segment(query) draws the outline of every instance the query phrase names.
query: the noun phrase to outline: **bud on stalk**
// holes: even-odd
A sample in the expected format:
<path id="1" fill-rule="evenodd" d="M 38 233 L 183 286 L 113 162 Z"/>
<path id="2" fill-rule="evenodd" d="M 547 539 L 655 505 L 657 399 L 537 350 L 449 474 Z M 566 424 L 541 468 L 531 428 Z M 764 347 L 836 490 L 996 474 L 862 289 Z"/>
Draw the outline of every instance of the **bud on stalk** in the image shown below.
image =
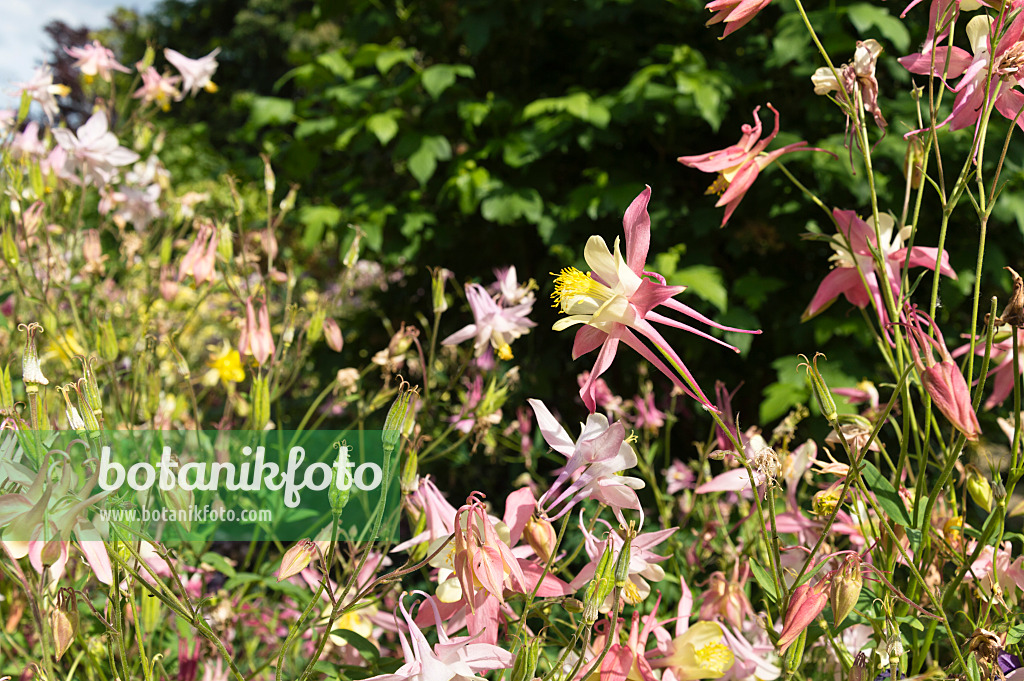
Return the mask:
<path id="1" fill-rule="evenodd" d="M 834 618 L 834 624 L 837 629 L 840 625 L 853 610 L 859 598 L 862 589 L 863 579 L 861 568 L 861 557 L 855 553 L 848 556 L 832 581 L 830 593 L 830 602 Z"/>
<path id="2" fill-rule="evenodd" d="M 59 590 L 56 600 L 56 605 L 50 612 L 48 617 L 50 630 L 53 638 L 55 649 L 55 657 L 58 662 L 69 648 L 73 641 L 79 625 L 79 619 L 76 596 L 74 590 L 66 587 Z"/>

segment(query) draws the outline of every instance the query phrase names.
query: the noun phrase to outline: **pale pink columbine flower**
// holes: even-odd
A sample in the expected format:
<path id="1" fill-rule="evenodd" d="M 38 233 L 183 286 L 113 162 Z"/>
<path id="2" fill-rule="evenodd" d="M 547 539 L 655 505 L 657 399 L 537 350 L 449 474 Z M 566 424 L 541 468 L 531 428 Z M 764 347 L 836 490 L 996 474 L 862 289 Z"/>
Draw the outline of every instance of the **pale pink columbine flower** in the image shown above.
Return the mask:
<path id="1" fill-rule="evenodd" d="M 501 359 L 508 360 L 513 358 L 509 343 L 528 332 L 536 324 L 527 317 L 532 313 L 533 300 L 532 295 L 518 304 L 506 307 L 490 296 L 480 284 L 471 283 L 466 285 L 466 295 L 474 316 L 474 322 L 444 339 L 442 345 L 455 345 L 474 338 L 475 355 L 479 357 L 490 346 L 494 348 Z"/>
<path id="2" fill-rule="evenodd" d="M 987 410 L 1003 403 L 1012 392 L 1015 378 L 1024 373 L 1024 357 L 1021 357 L 1015 370 L 1013 363 L 1013 334 L 1017 335 L 1019 341 L 1024 346 L 1024 329 L 1011 329 L 1011 336 L 992 344 L 991 353 L 991 361 L 994 366 L 988 373 L 988 377 L 994 377 L 991 394 L 986 400 L 983 407 Z M 954 350 L 951 354 L 953 358 L 961 357 L 970 351 L 970 344 L 968 343 Z M 985 356 L 985 345 L 983 341 L 975 344 L 975 354 L 979 356 Z"/>
<path id="3" fill-rule="evenodd" d="M 44 65 L 37 68 L 31 81 L 16 84 L 22 93 L 27 93 L 31 99 L 39 103 L 48 121 L 52 123 L 59 112 L 59 108 L 56 97 L 67 97 L 70 93 L 70 88 L 65 85 L 53 83 L 53 74 L 50 65 Z"/>
<path id="4" fill-rule="evenodd" d="M 800 150 L 815 150 L 808 147 L 806 141 L 797 142 L 771 152 L 764 151 L 779 132 L 779 113 L 769 102 L 768 107 L 775 115 L 775 124 L 772 133 L 762 140 L 762 123 L 758 115 L 760 105 L 753 110 L 754 126 L 743 124 L 740 142 L 724 149 L 693 156 L 683 156 L 676 159 L 682 164 L 706 172 L 715 173 L 719 175 L 705 193 L 721 195 L 715 207 L 726 206 L 721 226 L 725 226 L 737 206 L 762 170 L 782 155 Z"/>
<path id="5" fill-rule="evenodd" d="M 13 158 L 37 159 L 47 154 L 47 144 L 39 137 L 39 125 L 35 121 L 31 121 L 26 125 L 24 130 L 15 133 L 9 147 Z"/>
<path id="6" fill-rule="evenodd" d="M 434 617 L 438 642 L 432 648 L 400 597 L 399 607 L 406 626 L 398 628 L 405 664 L 394 673 L 370 677 L 367 681 L 467 681 L 478 678 L 485 672 L 512 667 L 514 660 L 512 654 L 496 645 L 486 643 L 474 642 L 474 637 L 459 637 L 451 640 L 446 634 L 440 613 L 435 609 Z M 434 607 L 432 600 L 428 598 L 425 602 Z M 404 633 L 408 629 L 408 638 Z"/>
<path id="7" fill-rule="evenodd" d="M 999 38 L 994 53 L 991 49 L 993 34 L 1003 23 L 995 24 L 990 16 L 979 15 L 969 21 L 966 28 L 973 55 L 958 47 L 936 47 L 932 50 L 913 54 L 897 60 L 912 73 L 934 75 L 949 79 L 963 77 L 953 90 L 957 93 L 951 114 L 937 126 L 949 125 L 951 130 L 959 130 L 976 124 L 987 104 L 986 97 L 995 97 L 994 104 L 996 110 L 1011 121 L 1017 118 L 1017 125 L 1024 129 L 1024 117 L 1016 117 L 1024 104 L 1024 93 L 1012 88 L 1019 83 L 1018 69 L 1024 64 L 1024 45 L 1021 40 L 1024 29 L 1024 13 L 1019 13 Z"/>
<path id="8" fill-rule="evenodd" d="M 637 412 L 637 416 L 635 420 L 635 426 L 638 428 L 656 432 L 665 425 L 665 413 L 658 409 L 654 403 L 654 392 L 649 392 L 644 396 L 636 395 L 634 398 L 634 404 Z"/>
<path id="9" fill-rule="evenodd" d="M 450 560 L 459 588 L 458 599 L 464 598 L 473 603 L 478 591 L 483 590 L 503 605 L 505 589 L 523 592 L 526 587 L 526 579 L 517 558 L 513 555 L 509 545 L 510 537 L 500 538 L 495 522 L 488 515 L 478 493 L 473 493 L 456 514 L 453 546 L 450 550 Z M 438 597 L 445 600 L 440 587 Z"/>
<path id="10" fill-rule="evenodd" d="M 198 234 L 180 263 L 177 278 L 179 283 L 191 274 L 197 286 L 213 279 L 219 238 L 216 227 L 211 221 L 205 220 L 199 223 Z"/>
<path id="11" fill-rule="evenodd" d="M 201 88 L 212 93 L 217 91 L 217 87 L 211 79 L 218 66 L 216 57 L 222 49 L 218 47 L 205 56 L 197 59 L 191 59 L 172 49 L 165 47 L 164 56 L 181 74 L 183 81 L 181 94 L 176 98 L 179 102 L 186 94 L 194 96 Z"/>
<path id="12" fill-rule="evenodd" d="M 977 581 L 987 593 L 992 593 L 994 584 L 998 584 L 1002 598 L 1016 602 L 1016 589 L 1024 589 L 1024 556 L 1018 556 L 1014 561 L 1011 542 L 1007 542 L 997 549 L 990 545 L 984 546 L 964 578 L 965 581 Z M 967 554 L 972 555 L 978 543 L 971 539 L 967 547 Z"/>
<path id="13" fill-rule="evenodd" d="M 139 159 L 139 155 L 133 151 L 120 145 L 116 136 L 109 131 L 106 112 L 100 111 L 92 115 L 75 133 L 65 128 L 54 128 L 52 133 L 60 146 L 68 152 L 66 171 L 73 174 L 81 170 L 87 183 L 91 182 L 98 187 L 108 184 L 117 173 L 117 168 L 133 163 Z"/>
<path id="14" fill-rule="evenodd" d="M 715 409 L 699 387 L 680 357 L 650 322 L 655 322 L 685 330 L 739 352 L 737 348 L 687 324 L 664 316 L 653 310 L 661 305 L 717 329 L 745 333 L 762 333 L 722 326 L 672 298 L 686 289 L 682 286 L 668 286 L 659 274 L 644 271 L 649 248 L 651 227 L 647 207 L 651 192 L 649 185 L 634 200 L 624 214 L 623 225 L 625 236 L 626 258 L 621 255 L 618 237 L 614 243 L 614 255 L 601 236 L 591 236 L 584 250 L 585 259 L 593 272 L 586 274 L 572 267 L 563 269 L 556 279 L 553 297 L 567 317 L 558 320 L 552 328 L 557 331 L 582 324 L 575 337 L 572 353 L 574 359 L 600 348 L 595 364 L 579 395 L 592 413 L 596 408 L 596 381 L 613 363 L 620 341 L 630 346 L 673 381 L 678 388 L 698 401 L 708 409 Z M 669 358 L 677 371 L 670 370 L 661 359 L 635 335 L 638 331 Z M 685 383 L 676 371 L 686 378 Z"/>
<path id="15" fill-rule="evenodd" d="M 872 38 L 864 41 L 857 41 L 853 63 L 841 65 L 836 70 L 843 81 L 841 85 L 830 66 L 818 68 L 812 76 L 815 94 L 823 95 L 833 91 L 844 90 L 852 96 L 855 92 L 859 92 L 863 109 L 872 115 L 877 126 L 884 129 L 887 125 L 877 101 L 879 86 L 875 73 L 877 60 L 883 49 L 880 43 Z"/>
<path id="16" fill-rule="evenodd" d="M 265 364 L 273 355 L 275 351 L 275 346 L 271 330 L 268 305 L 265 298 L 257 315 L 251 297 L 246 299 L 246 322 L 241 334 L 238 347 L 239 353 L 243 356 L 252 356 L 259 365 Z"/>
<path id="17" fill-rule="evenodd" d="M 705 5 L 705 9 L 715 13 L 707 22 L 706 27 L 724 21 L 726 25 L 722 37 L 726 37 L 746 24 L 758 13 L 770 4 L 771 0 L 712 0 Z"/>
<path id="18" fill-rule="evenodd" d="M 533 409 L 542 435 L 550 447 L 567 458 L 567 463 L 551 486 L 539 500 L 538 505 L 545 512 L 554 514 L 551 519 L 558 519 L 583 499 L 592 498 L 611 507 L 621 524 L 625 524 L 622 508 L 632 509 L 644 516 L 635 490 L 644 488 L 644 481 L 620 474 L 638 464 L 634 449 L 625 441 L 625 428 L 621 420 L 611 425 L 605 415 L 590 413 L 580 435 L 575 443 L 540 400 L 528 399 Z"/>
<path id="19" fill-rule="evenodd" d="M 722 681 L 773 681 L 783 674 L 781 668 L 769 660 L 776 659 L 775 648 L 764 631 L 755 627 L 747 631 L 747 635 L 756 634 L 755 642 L 750 642 L 742 635 L 733 631 L 731 626 L 720 624 L 725 644 L 734 654 L 734 665 L 721 677 Z"/>
<path id="20" fill-rule="evenodd" d="M 751 573 L 745 563 L 742 570 L 737 559 L 731 578 L 727 578 L 723 572 L 717 571 L 710 575 L 699 614 L 700 619 L 709 620 L 720 618 L 737 630 L 741 630 L 748 619 L 754 615 L 751 603 L 746 595 L 744 586 Z"/>
<path id="21" fill-rule="evenodd" d="M 429 476 L 421 478 L 417 477 L 415 487 L 405 498 L 405 504 L 417 520 L 411 524 L 418 527 L 418 519 L 422 517 L 425 528 L 422 532 L 394 547 L 391 552 L 405 551 L 421 543 L 445 539 L 453 533 L 457 511 L 445 498 Z"/>
<path id="22" fill-rule="evenodd" d="M 116 70 L 125 73 L 130 73 L 129 69 L 117 61 L 113 51 L 105 47 L 98 40 L 93 40 L 91 44 L 80 47 L 64 48 L 65 52 L 77 61 L 72 65 L 77 68 L 86 76 L 87 82 L 98 76 L 109 83 L 112 79 L 112 72 Z"/>
<path id="23" fill-rule="evenodd" d="M 662 471 L 667 483 L 666 493 L 673 495 L 685 489 L 692 489 L 696 477 L 693 470 L 679 459 L 674 459 L 668 469 Z"/>
<path id="24" fill-rule="evenodd" d="M 593 393 L 596 405 L 605 412 L 609 418 L 622 415 L 624 402 L 623 398 L 613 393 L 605 380 L 601 378 L 597 378 L 593 383 Z M 581 389 L 590 382 L 590 371 L 588 370 L 580 373 L 577 377 L 577 381 L 578 385 Z"/>
<path id="25" fill-rule="evenodd" d="M 491 287 L 491 292 L 496 293 L 498 302 L 504 305 L 514 306 L 528 301 L 532 304 L 535 299 L 533 291 L 537 288 L 536 283 L 532 278 L 529 282 L 523 284 L 518 281 L 516 268 L 514 265 L 506 268 L 501 268 L 494 271 L 497 280 Z"/>
<path id="26" fill-rule="evenodd" d="M 940 330 L 930 316 L 911 305 L 905 314 L 905 320 L 912 357 L 923 385 L 937 407 L 956 429 L 960 430 L 969 441 L 977 441 L 981 431 L 976 414 L 972 405 L 970 392 L 963 375 L 948 351 Z M 939 353 L 939 362 L 934 359 L 933 349 Z M 922 321 L 927 322 L 930 333 L 923 328 Z"/>
<path id="27" fill-rule="evenodd" d="M 142 99 L 143 103 L 154 103 L 164 111 L 168 111 L 170 107 L 170 102 L 182 96 L 176 85 L 181 82 L 181 76 L 168 76 L 160 74 L 153 66 L 148 66 L 141 74 L 143 85 L 133 94 L 133 98 Z"/>
<path id="28" fill-rule="evenodd" d="M 878 218 L 881 241 L 879 245 L 874 227 L 858 217 L 854 211 L 834 209 L 833 215 L 839 235 L 831 239 L 833 268 L 821 283 L 802 317 L 806 320 L 820 313 L 841 294 L 852 304 L 862 309 L 874 303 L 884 324 L 889 321 L 878 275 L 889 284 L 894 298 L 898 300 L 900 273 L 905 263 L 912 267 L 924 267 L 934 271 L 937 253 L 937 248 L 916 246 L 910 249 L 909 258 L 903 241 L 911 234 L 909 225 L 896 232 L 893 217 L 881 213 Z M 950 266 L 948 253 L 943 251 L 939 272 L 955 280 L 957 276 Z M 882 272 L 877 271 L 871 248 L 880 250 L 884 267 Z"/>

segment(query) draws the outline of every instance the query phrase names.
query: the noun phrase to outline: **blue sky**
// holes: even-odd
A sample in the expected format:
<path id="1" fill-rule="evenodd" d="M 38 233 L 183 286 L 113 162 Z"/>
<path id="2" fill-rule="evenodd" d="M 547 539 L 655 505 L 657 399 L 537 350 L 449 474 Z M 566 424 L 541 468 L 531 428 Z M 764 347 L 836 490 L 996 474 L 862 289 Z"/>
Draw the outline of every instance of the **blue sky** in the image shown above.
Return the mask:
<path id="1" fill-rule="evenodd" d="M 15 83 L 30 80 L 36 66 L 45 59 L 49 40 L 43 31 L 43 26 L 53 19 L 61 19 L 73 26 L 99 27 L 106 23 L 106 18 L 114 8 L 120 5 L 144 11 L 154 6 L 157 0 L 3 0 L 3 19 L 0 23 L 0 108 L 16 108 L 16 99 L 12 93 L 16 88 Z M 136 57 L 124 57 L 126 65 L 130 66 Z"/>

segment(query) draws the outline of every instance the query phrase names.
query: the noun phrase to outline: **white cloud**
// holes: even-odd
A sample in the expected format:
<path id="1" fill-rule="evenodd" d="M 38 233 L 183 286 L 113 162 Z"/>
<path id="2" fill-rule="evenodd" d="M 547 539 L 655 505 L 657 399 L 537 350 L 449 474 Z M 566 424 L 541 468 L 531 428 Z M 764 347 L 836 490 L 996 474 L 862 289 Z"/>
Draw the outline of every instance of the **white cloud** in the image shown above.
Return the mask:
<path id="1" fill-rule="evenodd" d="M 55 19 L 63 20 L 73 27 L 86 26 L 90 28 L 99 28 L 106 24 L 106 17 L 118 6 L 131 6 L 143 11 L 151 8 L 157 0 L 55 0 L 3 0 L 3 19 L 0 23 L 0 108 L 14 108 L 17 102 L 13 93 L 16 89 L 15 83 L 30 80 L 36 66 L 44 61 L 48 54 L 47 47 L 51 44 L 43 29 L 46 24 Z M 131 57 L 124 57 L 129 63 L 135 60 Z"/>

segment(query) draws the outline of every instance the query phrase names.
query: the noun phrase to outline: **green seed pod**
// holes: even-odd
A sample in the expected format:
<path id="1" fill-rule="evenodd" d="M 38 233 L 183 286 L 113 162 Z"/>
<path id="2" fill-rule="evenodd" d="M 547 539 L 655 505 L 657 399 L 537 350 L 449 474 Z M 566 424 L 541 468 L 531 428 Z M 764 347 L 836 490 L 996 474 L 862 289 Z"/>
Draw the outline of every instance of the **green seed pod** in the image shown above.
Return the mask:
<path id="1" fill-rule="evenodd" d="M 990 483 L 981 473 L 977 468 L 972 465 L 967 465 L 967 479 L 966 484 L 967 490 L 973 500 L 987 512 L 991 512 L 994 500 L 994 495 Z"/>
<path id="2" fill-rule="evenodd" d="M 336 518 L 340 517 L 345 506 L 348 502 L 351 494 L 351 488 L 353 483 L 351 470 L 352 464 L 348 455 L 349 449 L 347 445 L 343 443 L 338 446 L 339 454 L 333 469 L 331 485 L 328 492 L 328 499 L 333 512 Z"/>
<path id="3" fill-rule="evenodd" d="M 104 360 L 113 361 L 117 359 L 119 351 L 116 332 L 110 319 L 107 319 L 99 325 L 99 347 L 100 355 Z"/>
<path id="4" fill-rule="evenodd" d="M 358 262 L 361 237 L 363 233 L 360 227 L 351 225 L 349 226 L 357 231 L 343 259 L 343 263 L 345 267 L 351 269 Z"/>
<path id="5" fill-rule="evenodd" d="M 19 253 L 13 235 L 13 229 L 8 228 L 3 230 L 2 236 L 0 236 L 0 252 L 6 264 L 13 269 L 17 268 L 19 264 Z"/>
<path id="6" fill-rule="evenodd" d="M 252 407 L 252 414 L 253 430 L 262 431 L 266 426 L 270 418 L 270 404 L 269 385 L 267 379 L 260 374 L 253 377 L 250 395 L 250 399 Z"/>
<path id="7" fill-rule="evenodd" d="M 535 678 L 535 673 L 541 645 L 541 637 L 531 637 L 521 650 L 514 663 L 511 676 L 511 681 L 530 681 Z"/>
<path id="8" fill-rule="evenodd" d="M 6 412 L 13 412 L 14 404 L 12 385 L 10 375 L 10 366 L 6 364 L 0 372 L 0 408 Z"/>
<path id="9" fill-rule="evenodd" d="M 800 355 L 805 361 L 801 366 L 806 368 L 807 374 L 811 381 L 815 397 L 821 412 L 830 423 L 835 421 L 837 417 L 837 409 L 834 400 L 828 387 L 817 366 L 817 358 L 825 356 L 820 352 L 815 354 L 813 359 L 809 363 L 805 355 Z"/>
<path id="10" fill-rule="evenodd" d="M 410 408 L 414 401 L 414 396 L 418 394 L 418 388 L 411 388 L 410 384 L 403 380 L 398 389 L 398 394 L 387 415 L 382 434 L 382 441 L 385 455 L 390 456 L 395 450 L 400 440 L 406 424 L 406 419 Z"/>
<path id="11" fill-rule="evenodd" d="M 405 454 L 404 460 L 400 476 L 400 486 L 403 494 L 408 494 L 415 490 L 418 473 L 418 453 L 415 448 L 410 448 Z"/>
<path id="12" fill-rule="evenodd" d="M 326 316 L 326 310 L 318 306 L 310 318 L 309 325 L 307 329 L 307 340 L 311 343 L 316 343 L 322 335 L 323 323 Z"/>

